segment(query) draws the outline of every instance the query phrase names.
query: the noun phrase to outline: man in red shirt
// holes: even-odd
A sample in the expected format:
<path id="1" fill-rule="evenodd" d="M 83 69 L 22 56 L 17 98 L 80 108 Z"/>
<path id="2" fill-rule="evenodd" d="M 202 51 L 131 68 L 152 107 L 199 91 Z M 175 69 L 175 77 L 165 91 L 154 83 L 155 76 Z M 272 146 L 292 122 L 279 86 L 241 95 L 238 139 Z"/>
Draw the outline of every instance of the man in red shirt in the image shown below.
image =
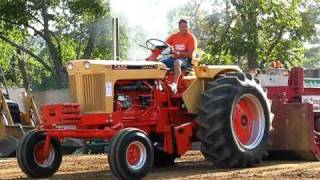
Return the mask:
<path id="1" fill-rule="evenodd" d="M 177 85 L 179 78 L 181 74 L 181 66 L 191 66 L 191 61 L 193 53 L 197 46 L 197 42 L 195 37 L 189 30 L 187 21 L 183 19 L 182 18 L 179 22 L 179 32 L 170 35 L 166 41 L 169 45 L 171 45 L 173 50 L 172 51 L 173 57 L 162 61 L 169 68 L 174 67 L 174 79 L 172 83 L 173 84 L 170 84 L 171 89 L 175 94 L 177 91 Z"/>

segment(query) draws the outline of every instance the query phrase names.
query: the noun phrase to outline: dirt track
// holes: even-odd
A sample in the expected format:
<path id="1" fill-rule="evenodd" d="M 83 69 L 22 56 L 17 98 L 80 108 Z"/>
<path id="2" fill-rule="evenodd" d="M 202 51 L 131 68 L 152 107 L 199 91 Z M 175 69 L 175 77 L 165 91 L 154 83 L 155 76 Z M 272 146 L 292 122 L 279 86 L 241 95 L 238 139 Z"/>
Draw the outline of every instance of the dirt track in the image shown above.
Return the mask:
<path id="1" fill-rule="evenodd" d="M 196 151 L 191 151 L 181 158 L 177 159 L 175 167 L 165 168 L 154 168 L 150 174 L 145 179 L 188 179 L 200 179 L 233 178 L 273 179 L 276 178 L 294 179 L 301 178 L 320 178 L 320 162 L 283 161 L 265 161 L 263 164 L 253 168 L 245 169 L 218 169 L 214 167 L 208 162 L 204 160 L 200 152 Z M 64 156 L 62 164 L 58 172 L 51 179 L 114 179 L 107 163 L 107 155 L 72 155 L 70 156 Z M 24 179 L 26 177 L 19 168 L 15 158 L 9 158 L 7 159 L 0 159 L 0 179 L 15 179 L 19 178 Z"/>

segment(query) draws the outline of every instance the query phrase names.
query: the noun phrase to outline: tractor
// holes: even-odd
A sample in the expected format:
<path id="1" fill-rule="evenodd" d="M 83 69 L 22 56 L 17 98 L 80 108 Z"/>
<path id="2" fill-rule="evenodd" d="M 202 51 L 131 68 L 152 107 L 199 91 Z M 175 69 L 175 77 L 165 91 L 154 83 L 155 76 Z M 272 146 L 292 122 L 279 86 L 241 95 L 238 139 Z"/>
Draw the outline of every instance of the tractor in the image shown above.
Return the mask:
<path id="1" fill-rule="evenodd" d="M 250 167 L 260 163 L 266 153 L 271 119 L 270 110 L 271 106 L 265 91 L 259 83 L 252 75 L 244 73 L 236 66 L 195 65 L 191 68 L 184 69 L 178 83 L 178 91 L 173 94 L 169 86 L 173 79 L 173 72 L 162 63 L 158 61 L 162 55 L 170 55 L 170 46 L 161 40 L 149 39 L 144 47 L 152 51 L 146 61 L 80 60 L 69 61 L 66 65 L 68 73 L 70 94 L 73 102 L 62 104 L 49 104 L 41 107 L 41 127 L 25 135 L 17 150 L 17 160 L 22 171 L 30 177 L 43 178 L 52 176 L 58 169 L 62 161 L 61 141 L 66 138 L 80 138 L 88 140 L 100 138 L 109 143 L 107 148 L 109 165 L 113 174 L 120 179 L 140 179 L 146 176 L 153 166 L 169 166 L 174 165 L 174 160 L 192 149 L 192 142 L 201 142 L 201 151 L 205 158 L 221 168 L 241 168 Z"/>
<path id="2" fill-rule="evenodd" d="M 6 80 L 2 68 L 0 67 L 1 82 L 6 92 L 0 91 L 0 157 L 7 157 L 14 156 L 20 139 L 27 133 L 33 129 L 39 124 L 39 120 L 38 111 L 33 97 L 24 92 L 22 95 L 24 103 L 23 102 L 24 107 L 19 107 L 19 104 L 17 102 L 10 100 L 10 95 L 6 84 Z"/>
<path id="3" fill-rule="evenodd" d="M 40 119 L 37 107 L 33 96 L 26 92 L 22 92 L 22 103 L 20 104 L 12 100 L 8 90 L 5 77 L 2 68 L 0 67 L 1 82 L 5 90 L 5 92 L 0 91 L 0 158 L 12 157 L 16 155 L 16 151 L 18 147 L 19 142 L 28 132 L 37 128 L 40 124 Z M 63 154 L 70 154 L 81 148 L 82 144 L 78 141 L 73 139 L 66 138 L 61 142 Z"/>

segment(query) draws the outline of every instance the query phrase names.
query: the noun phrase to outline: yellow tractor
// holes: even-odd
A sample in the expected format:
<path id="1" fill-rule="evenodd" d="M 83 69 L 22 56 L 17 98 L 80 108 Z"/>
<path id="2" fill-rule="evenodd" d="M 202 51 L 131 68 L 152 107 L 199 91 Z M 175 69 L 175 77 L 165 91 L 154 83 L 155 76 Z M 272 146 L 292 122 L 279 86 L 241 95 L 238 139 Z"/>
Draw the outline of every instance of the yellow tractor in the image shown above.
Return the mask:
<path id="1" fill-rule="evenodd" d="M 23 93 L 24 106 L 23 108 L 19 107 L 18 103 L 14 102 L 15 101 L 10 100 L 5 78 L 1 66 L 0 68 L 0 72 L 2 76 L 2 81 L 6 91 L 6 93 L 0 92 L 0 157 L 6 157 L 15 155 L 15 152 L 18 146 L 19 140 L 27 133 L 38 125 L 39 125 L 39 115 L 36 106 L 35 102 L 32 96 L 26 94 L 28 93 Z M 20 111 L 20 109 L 24 109 L 24 112 Z"/>

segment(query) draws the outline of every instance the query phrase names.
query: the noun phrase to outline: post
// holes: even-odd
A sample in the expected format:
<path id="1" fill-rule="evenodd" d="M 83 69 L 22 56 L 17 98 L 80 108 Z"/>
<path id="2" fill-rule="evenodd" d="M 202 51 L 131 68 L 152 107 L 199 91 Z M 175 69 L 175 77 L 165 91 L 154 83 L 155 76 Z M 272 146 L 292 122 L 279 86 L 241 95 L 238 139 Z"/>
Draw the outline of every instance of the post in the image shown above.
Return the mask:
<path id="1" fill-rule="evenodd" d="M 119 18 L 112 18 L 112 23 L 113 39 L 113 58 L 114 60 L 118 60 L 120 59 L 119 44 Z"/>

